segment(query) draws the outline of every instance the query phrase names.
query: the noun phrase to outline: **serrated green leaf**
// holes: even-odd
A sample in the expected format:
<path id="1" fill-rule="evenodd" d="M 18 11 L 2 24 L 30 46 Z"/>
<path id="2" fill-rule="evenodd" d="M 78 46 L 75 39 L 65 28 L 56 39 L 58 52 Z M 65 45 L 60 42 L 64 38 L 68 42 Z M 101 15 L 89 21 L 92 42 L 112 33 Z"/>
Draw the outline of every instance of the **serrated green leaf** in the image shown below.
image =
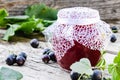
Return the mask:
<path id="1" fill-rule="evenodd" d="M 0 9 L 0 27 L 5 27 L 6 23 L 8 23 L 4 20 L 4 16 L 5 17 L 9 15 L 7 11 L 4 9 Z"/>
<path id="2" fill-rule="evenodd" d="M 23 75 L 19 72 L 9 68 L 5 67 L 1 67 L 0 72 L 0 80 L 21 80 L 23 77 Z"/>
<path id="3" fill-rule="evenodd" d="M 37 18 L 38 18 L 50 20 L 56 20 L 57 18 L 57 14 L 58 10 L 54 9 L 49 7 L 44 4 L 36 4 L 29 6 L 25 11 L 25 15 L 27 15 L 31 17 L 34 15 L 36 19 Z"/>
<path id="4" fill-rule="evenodd" d="M 81 59 L 79 60 L 81 61 L 73 63 L 70 67 L 71 70 L 72 68 L 72 71 L 77 72 L 81 74 L 85 74 L 83 73 L 90 75 L 93 73 L 90 62 L 87 58 L 83 58 Z"/>

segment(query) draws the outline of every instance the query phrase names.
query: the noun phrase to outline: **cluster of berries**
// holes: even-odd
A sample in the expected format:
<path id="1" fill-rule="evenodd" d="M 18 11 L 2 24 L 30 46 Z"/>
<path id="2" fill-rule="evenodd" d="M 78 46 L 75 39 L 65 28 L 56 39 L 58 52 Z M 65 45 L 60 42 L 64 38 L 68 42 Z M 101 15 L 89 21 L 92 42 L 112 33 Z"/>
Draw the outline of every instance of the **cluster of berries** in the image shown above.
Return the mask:
<path id="1" fill-rule="evenodd" d="M 97 69 L 95 70 L 93 70 L 93 74 L 89 76 L 89 75 L 82 74 L 84 75 L 82 75 L 76 72 L 71 71 L 70 75 L 71 79 L 72 80 L 79 80 L 77 79 L 84 80 L 105 80 L 107 79 L 103 78 L 102 71 Z M 86 76 L 86 77 L 85 78 L 85 76 Z M 80 77 L 80 78 L 79 79 L 79 77 Z"/>
<path id="2" fill-rule="evenodd" d="M 114 42 L 118 39 L 117 38 L 114 34 L 112 34 L 110 38 L 111 43 L 112 42 Z M 113 27 L 110 27 L 113 33 L 116 33 L 118 32 L 118 28 L 115 26 L 111 26 Z"/>
<path id="3" fill-rule="evenodd" d="M 6 64 L 10 65 L 14 65 L 12 64 L 17 63 L 18 66 L 20 66 L 24 65 L 25 61 L 26 61 L 27 57 L 26 53 L 22 52 L 18 55 L 14 54 L 10 54 L 5 61 L 6 61 Z"/>
<path id="4" fill-rule="evenodd" d="M 44 49 L 42 59 L 43 62 L 47 64 L 47 62 L 48 64 L 50 60 L 54 62 L 57 62 L 55 55 L 55 53 L 51 50 L 47 48 L 48 49 Z"/>
<path id="5" fill-rule="evenodd" d="M 54 62 L 56 62 L 57 61 L 55 55 L 55 54 L 51 49 L 47 48 L 48 49 L 44 49 L 42 59 L 43 62 L 47 64 L 47 62 L 48 64 L 50 60 Z M 37 39 L 33 39 L 30 41 L 30 45 L 34 48 L 38 48 L 39 45 L 39 41 Z"/>
<path id="6" fill-rule="evenodd" d="M 105 80 L 107 79 L 103 78 L 102 72 L 103 71 L 97 69 L 93 70 L 93 74 L 91 75 L 87 75 L 87 78 L 85 77 L 86 75 L 82 75 L 76 72 L 71 71 L 70 75 L 71 79 L 72 80 L 79 80 L 77 79 L 84 80 Z M 57 62 L 55 54 L 51 49 L 47 48 L 48 49 L 44 49 L 42 57 L 42 61 L 46 64 L 49 63 L 50 60 L 54 62 Z M 39 44 L 39 41 L 37 39 L 33 39 L 30 41 L 30 45 L 34 48 L 38 48 Z M 115 42 L 117 39 L 115 35 L 113 34 L 111 37 L 110 41 L 113 42 Z M 115 28 L 110 28 L 113 29 Z M 89 76 L 89 77 L 88 78 L 88 76 Z"/>

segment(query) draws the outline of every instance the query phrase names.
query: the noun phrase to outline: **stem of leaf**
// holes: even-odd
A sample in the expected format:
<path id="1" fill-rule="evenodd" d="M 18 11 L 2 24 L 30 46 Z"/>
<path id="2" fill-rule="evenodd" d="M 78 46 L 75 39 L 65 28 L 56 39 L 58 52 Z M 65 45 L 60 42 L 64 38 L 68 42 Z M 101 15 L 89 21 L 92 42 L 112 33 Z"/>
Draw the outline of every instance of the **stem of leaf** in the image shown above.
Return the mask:
<path id="1" fill-rule="evenodd" d="M 84 74 L 81 74 L 78 79 L 79 80 L 80 80 L 83 75 Z"/>

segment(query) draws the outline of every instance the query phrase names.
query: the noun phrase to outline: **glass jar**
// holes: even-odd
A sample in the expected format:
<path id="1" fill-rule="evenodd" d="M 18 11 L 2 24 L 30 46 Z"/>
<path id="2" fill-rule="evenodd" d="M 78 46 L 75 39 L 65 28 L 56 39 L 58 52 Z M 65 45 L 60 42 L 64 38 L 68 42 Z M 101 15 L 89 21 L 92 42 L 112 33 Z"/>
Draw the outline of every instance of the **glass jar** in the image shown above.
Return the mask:
<path id="1" fill-rule="evenodd" d="M 67 8 L 59 10 L 58 15 L 57 14 L 58 18 L 57 21 L 47 28 L 44 32 L 45 34 L 46 32 L 49 38 L 50 36 L 49 40 L 51 41 L 52 47 L 55 52 L 55 53 L 57 60 L 58 64 L 63 68 L 69 70 L 70 70 L 70 66 L 75 62 L 80 60 L 82 58 L 88 58 L 90 61 L 92 66 L 95 66 L 98 62 L 100 60 L 101 54 L 101 50 L 105 49 L 109 41 L 110 37 L 110 36 L 112 32 L 108 24 L 101 20 L 100 19 L 99 13 L 97 10 L 85 7 L 74 7 L 70 8 Z M 51 34 L 53 35 L 50 35 Z"/>

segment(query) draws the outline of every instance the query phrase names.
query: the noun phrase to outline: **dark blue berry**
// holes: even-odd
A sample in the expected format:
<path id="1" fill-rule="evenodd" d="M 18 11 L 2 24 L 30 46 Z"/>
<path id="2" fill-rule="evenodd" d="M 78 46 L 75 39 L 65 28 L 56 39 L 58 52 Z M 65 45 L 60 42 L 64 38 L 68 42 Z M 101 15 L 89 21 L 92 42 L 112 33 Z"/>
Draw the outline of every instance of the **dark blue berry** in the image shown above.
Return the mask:
<path id="1" fill-rule="evenodd" d="M 38 48 L 39 44 L 39 41 L 37 39 L 33 39 L 30 41 L 30 45 L 34 48 Z"/>
<path id="2" fill-rule="evenodd" d="M 71 80 L 78 80 L 78 79 L 80 76 L 80 74 L 76 72 L 71 71 L 70 76 Z"/>
<path id="3" fill-rule="evenodd" d="M 17 56 L 16 58 L 16 62 L 18 66 L 20 66 L 24 65 L 25 62 L 25 58 L 22 56 Z"/>
<path id="4" fill-rule="evenodd" d="M 43 55 L 45 54 L 48 54 L 52 51 L 48 48 L 46 48 L 45 50 L 44 48 Z"/>
<path id="5" fill-rule="evenodd" d="M 50 60 L 54 61 L 55 63 L 57 61 L 56 58 L 55 54 L 52 50 L 49 54 Z"/>
<path id="6" fill-rule="evenodd" d="M 102 80 L 102 71 L 100 70 L 95 70 L 93 71 L 92 80 Z"/>
<path id="7" fill-rule="evenodd" d="M 111 34 L 110 40 L 111 42 L 115 42 L 117 39 L 117 37 L 113 34 L 112 36 Z"/>
<path id="8" fill-rule="evenodd" d="M 112 26 L 111 29 L 113 33 L 117 33 L 118 31 L 117 27 L 116 26 Z"/>
<path id="9" fill-rule="evenodd" d="M 13 54 L 12 54 L 8 56 L 6 60 L 6 64 L 11 65 L 13 65 L 16 61 L 16 59 L 17 55 Z"/>
<path id="10" fill-rule="evenodd" d="M 25 58 L 26 60 L 27 56 L 25 52 L 19 52 L 21 53 L 17 56 L 21 56 Z"/>
<path id="11" fill-rule="evenodd" d="M 42 61 L 47 64 L 48 62 L 49 64 L 50 59 L 49 55 L 46 54 L 42 56 Z"/>

